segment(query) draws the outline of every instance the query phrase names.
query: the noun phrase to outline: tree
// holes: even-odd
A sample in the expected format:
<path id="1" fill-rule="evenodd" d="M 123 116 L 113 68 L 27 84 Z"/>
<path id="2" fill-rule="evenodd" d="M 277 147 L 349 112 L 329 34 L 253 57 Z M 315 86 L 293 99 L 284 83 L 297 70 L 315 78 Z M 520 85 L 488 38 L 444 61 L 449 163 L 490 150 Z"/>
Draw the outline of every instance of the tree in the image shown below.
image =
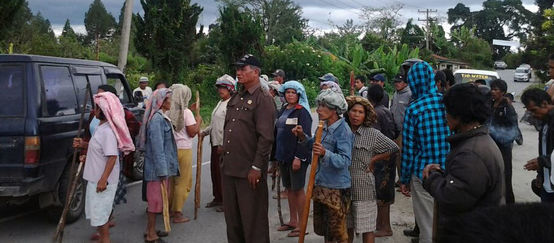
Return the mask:
<path id="1" fill-rule="evenodd" d="M 491 67 L 493 63 L 492 58 L 492 51 L 490 46 L 488 42 L 475 36 L 475 28 L 470 29 L 463 26 L 458 30 L 454 30 L 451 34 L 452 40 L 455 44 L 456 50 L 455 56 L 466 62 L 470 63 L 472 67 L 479 68 L 487 68 Z"/>
<path id="2" fill-rule="evenodd" d="M 265 34 L 266 44 L 273 44 L 280 45 L 292 42 L 294 40 L 303 40 L 304 38 L 303 29 L 306 28 L 308 21 L 302 17 L 302 8 L 291 0 L 257 0 L 252 3 L 255 5 L 256 1 L 261 8 L 254 8 L 254 10 L 261 9 L 260 15 L 262 16 L 262 23 Z"/>
<path id="3" fill-rule="evenodd" d="M 72 28 L 70 24 L 70 23 L 69 19 L 66 19 L 66 21 L 64 25 L 61 36 L 66 37 L 75 38 L 76 40 L 76 34 Z"/>
<path id="4" fill-rule="evenodd" d="M 8 28 L 14 21 L 14 19 L 19 10 L 25 5 L 23 4 L 27 5 L 25 0 L 13 0 L 11 1 L 1 1 L 0 4 L 0 17 L 0 40 L 1 40 L 5 33 L 7 27 Z"/>
<path id="5" fill-rule="evenodd" d="M 405 28 L 400 31 L 400 41 L 402 44 L 406 44 L 411 48 L 419 48 L 423 47 L 423 44 L 425 40 L 425 34 L 423 30 L 417 25 L 413 24 L 413 19 L 410 18 L 406 24 Z"/>
<path id="6" fill-rule="evenodd" d="M 222 52 L 222 61 L 230 70 L 232 64 L 242 56 L 249 53 L 259 57 L 263 54 L 264 32 L 262 27 L 261 18 L 243 10 L 241 11 L 237 5 L 233 4 L 223 6 L 219 11 L 220 15 L 218 20 L 219 36 L 217 37 L 219 50 Z"/>
<path id="7" fill-rule="evenodd" d="M 114 32 L 116 25 L 115 19 L 106 9 L 104 5 L 101 0 L 95 0 L 90 6 L 88 10 L 85 14 L 84 22 L 87 33 L 90 37 L 94 38 L 96 46 L 97 60 L 99 53 L 99 40 L 106 37 L 110 36 Z"/>
<path id="8" fill-rule="evenodd" d="M 364 7 L 362 10 L 362 14 L 360 14 L 360 18 L 364 21 L 364 27 L 367 32 L 371 32 L 375 33 L 379 35 L 384 39 L 390 41 L 395 39 L 397 30 L 401 23 L 400 16 L 401 18 L 400 10 L 405 6 L 400 3 L 396 3 L 391 5 L 383 7 L 376 8 L 372 7 Z"/>
<path id="9" fill-rule="evenodd" d="M 196 27 L 199 16 L 203 9 L 197 4 L 191 4 L 191 0 L 156 0 L 152 1 L 140 0 L 144 11 L 144 17 L 138 16 L 136 24 L 137 31 L 135 39 L 135 44 L 139 53 L 150 59 L 159 72 L 159 77 L 171 83 L 183 82 L 183 78 L 190 64 L 190 57 L 193 44 L 197 37 L 197 32 Z"/>

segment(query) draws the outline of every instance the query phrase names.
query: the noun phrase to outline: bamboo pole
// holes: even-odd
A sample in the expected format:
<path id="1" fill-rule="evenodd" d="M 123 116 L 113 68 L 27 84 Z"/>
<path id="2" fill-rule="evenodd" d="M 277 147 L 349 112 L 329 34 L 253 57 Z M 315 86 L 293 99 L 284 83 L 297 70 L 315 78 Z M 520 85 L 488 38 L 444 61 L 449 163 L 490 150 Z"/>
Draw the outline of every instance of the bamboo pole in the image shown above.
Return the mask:
<path id="1" fill-rule="evenodd" d="M 66 217 L 73 199 L 75 189 L 80 176 L 81 169 L 83 165 L 83 162 L 80 162 L 78 166 L 77 173 L 75 173 L 75 163 L 79 153 L 81 149 L 74 149 L 72 160 L 70 166 L 70 171 L 69 190 L 66 195 L 65 204 L 60 218 L 57 227 L 55 235 L 53 239 L 54 243 L 55 241 L 62 242 L 63 236 L 64 226 L 65 228 Z M 90 84 L 87 76 L 87 84 L 83 104 L 77 134 L 77 138 L 81 138 L 81 131 L 83 127 L 84 115 L 85 114 L 88 101 L 91 90 Z"/>
<path id="2" fill-rule="evenodd" d="M 198 132 L 197 154 L 197 161 L 195 189 L 195 195 L 194 204 L 195 202 L 194 211 L 194 219 L 196 220 L 197 218 L 198 210 L 200 207 L 201 196 L 200 193 L 201 175 L 202 163 L 202 148 L 203 138 L 200 133 L 200 128 Z M 196 117 L 200 116 L 200 100 L 199 91 L 196 91 Z M 199 128 L 202 124 L 198 124 Z"/>
<path id="3" fill-rule="evenodd" d="M 310 175 L 307 189 L 306 194 L 306 198 L 300 226 L 300 234 L 299 238 L 298 243 L 304 243 L 305 234 L 306 232 L 307 224 L 310 208 L 310 203 L 312 196 L 313 187 L 315 182 L 315 175 L 317 171 L 318 163 L 319 156 L 314 155 L 312 160 L 311 167 Z M 320 120 L 317 129 L 315 139 L 315 143 L 320 143 L 323 129 L 323 122 L 324 121 Z"/>
<path id="4" fill-rule="evenodd" d="M 355 90 L 354 86 L 355 80 L 354 71 L 351 71 L 350 74 L 350 95 L 353 96 L 355 95 Z"/>
<path id="5" fill-rule="evenodd" d="M 281 181 L 280 169 L 278 168 L 276 168 L 276 172 L 277 188 L 277 204 L 278 214 L 281 227 L 283 224 L 284 226 L 284 222 L 282 214 L 281 205 L 281 196 L 280 179 Z"/>
<path id="6" fill-rule="evenodd" d="M 167 189 L 169 185 L 166 185 L 164 180 L 163 179 L 161 185 L 160 183 L 161 189 L 162 198 L 163 208 L 162 212 L 163 216 L 163 220 L 166 233 L 171 231 L 170 221 L 169 208 L 169 204 L 168 193 Z"/>

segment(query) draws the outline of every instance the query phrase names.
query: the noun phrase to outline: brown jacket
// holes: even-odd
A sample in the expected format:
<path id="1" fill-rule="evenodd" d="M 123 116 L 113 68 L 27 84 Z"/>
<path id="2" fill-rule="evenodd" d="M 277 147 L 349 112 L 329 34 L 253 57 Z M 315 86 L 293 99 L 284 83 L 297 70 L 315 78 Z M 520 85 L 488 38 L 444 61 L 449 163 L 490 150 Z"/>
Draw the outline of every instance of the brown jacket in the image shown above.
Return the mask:
<path id="1" fill-rule="evenodd" d="M 223 147 L 224 151 L 222 163 L 222 172 L 224 175 L 242 178 L 247 178 L 249 170 L 254 166 L 261 169 L 262 173 L 266 171 L 274 137 L 275 106 L 274 101 L 268 92 L 263 90 L 259 84 L 254 87 L 234 94 L 227 105 L 227 110 L 224 128 Z"/>

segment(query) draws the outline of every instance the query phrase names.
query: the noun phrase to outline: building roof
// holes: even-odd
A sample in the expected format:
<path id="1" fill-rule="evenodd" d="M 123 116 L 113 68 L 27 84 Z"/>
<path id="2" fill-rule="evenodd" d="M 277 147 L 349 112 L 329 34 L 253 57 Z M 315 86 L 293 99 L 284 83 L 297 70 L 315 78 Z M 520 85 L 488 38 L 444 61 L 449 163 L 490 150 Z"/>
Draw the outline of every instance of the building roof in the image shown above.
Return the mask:
<path id="1" fill-rule="evenodd" d="M 440 56 L 435 54 L 430 55 L 440 63 L 447 63 L 463 65 L 469 65 L 468 63 L 452 59 L 445 57 Z"/>

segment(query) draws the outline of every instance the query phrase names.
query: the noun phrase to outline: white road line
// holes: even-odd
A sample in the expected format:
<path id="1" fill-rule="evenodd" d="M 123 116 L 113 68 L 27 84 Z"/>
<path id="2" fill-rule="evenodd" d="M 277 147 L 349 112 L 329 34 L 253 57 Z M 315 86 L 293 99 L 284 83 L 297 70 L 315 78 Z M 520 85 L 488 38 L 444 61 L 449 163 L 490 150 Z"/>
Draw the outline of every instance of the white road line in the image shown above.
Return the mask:
<path id="1" fill-rule="evenodd" d="M 139 181 L 135 181 L 127 184 L 126 187 L 130 187 L 141 184 L 142 182 L 142 180 L 137 180 Z M 210 164 L 210 161 L 205 161 L 207 162 L 203 162 L 202 165 L 203 166 Z M 196 164 L 192 166 L 192 168 L 196 168 L 197 166 Z"/>

